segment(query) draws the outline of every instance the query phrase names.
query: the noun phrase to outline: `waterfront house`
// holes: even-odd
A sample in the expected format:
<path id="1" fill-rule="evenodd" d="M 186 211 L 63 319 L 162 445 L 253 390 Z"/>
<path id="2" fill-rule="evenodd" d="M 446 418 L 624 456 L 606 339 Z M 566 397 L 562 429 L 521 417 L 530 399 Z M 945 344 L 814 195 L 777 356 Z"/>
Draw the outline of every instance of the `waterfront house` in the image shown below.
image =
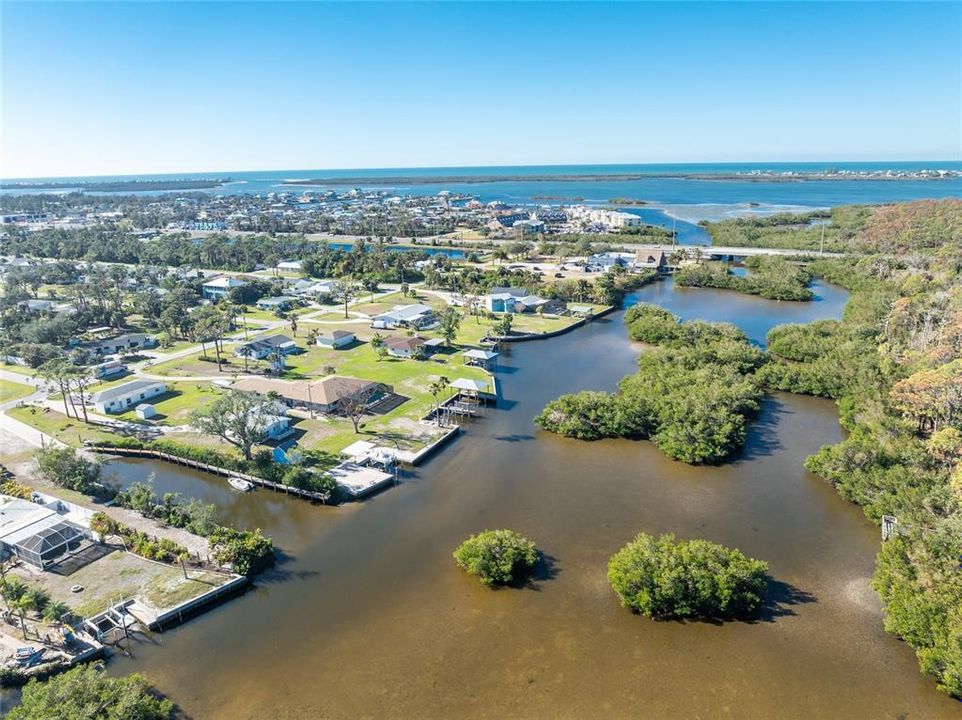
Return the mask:
<path id="1" fill-rule="evenodd" d="M 638 249 L 635 254 L 634 265 L 636 269 L 655 269 L 661 272 L 667 270 L 667 258 L 665 252 L 660 249 Z"/>
<path id="2" fill-rule="evenodd" d="M 547 311 L 551 306 L 556 308 L 561 305 L 560 301 L 550 301 L 531 294 L 523 288 L 516 288 L 506 287 L 504 288 L 493 288 L 490 294 L 485 297 L 485 306 L 488 311 L 495 313 L 526 313 L 535 312 L 542 307 Z"/>
<path id="3" fill-rule="evenodd" d="M 278 334 L 241 343 L 235 348 L 234 353 L 235 357 L 259 360 L 275 355 L 279 351 L 282 356 L 302 351 L 292 339 L 282 334 Z"/>
<path id="4" fill-rule="evenodd" d="M 608 252 L 602 253 L 594 254 L 586 258 L 585 265 L 586 271 L 596 272 L 607 271 L 617 267 L 627 268 L 634 264 L 634 255 L 631 253 Z"/>
<path id="5" fill-rule="evenodd" d="M 351 345 L 357 340 L 356 335 L 352 332 L 340 330 L 336 330 L 329 333 L 321 333 L 316 336 L 316 345 L 331 349 L 340 349 Z"/>
<path id="6" fill-rule="evenodd" d="M 289 309 L 295 304 L 296 300 L 294 297 L 282 295 L 280 296 L 267 297 L 257 300 L 256 305 L 259 309 L 276 313 L 285 311 Z"/>
<path id="7" fill-rule="evenodd" d="M 426 342 L 425 339 L 418 336 L 410 337 L 391 337 L 385 338 L 384 343 L 387 352 L 391 357 L 400 358 L 413 358 L 418 359 L 426 356 L 427 352 L 425 346 Z"/>
<path id="8" fill-rule="evenodd" d="M 151 398 L 167 393 L 167 386 L 162 382 L 146 379 L 140 379 L 104 390 L 93 395 L 92 402 L 96 411 L 103 414 L 120 413 Z"/>
<path id="9" fill-rule="evenodd" d="M 390 310 L 374 317 L 371 323 L 372 328 L 381 329 L 408 328 L 424 330 L 434 328 L 439 324 L 433 309 L 423 304 L 411 304 L 409 305 L 397 305 Z"/>
<path id="10" fill-rule="evenodd" d="M 42 571 L 66 555 L 78 550 L 89 537 L 89 531 L 58 513 L 54 507 L 0 494 L 0 562 L 13 556 Z"/>
<path id="11" fill-rule="evenodd" d="M 288 408 L 283 401 L 279 400 L 272 403 L 271 407 L 262 409 L 252 408 L 251 413 L 252 425 L 262 429 L 262 439 L 266 441 L 270 440 L 274 441 L 283 439 L 293 434 L 294 430 L 291 426 L 291 418 L 287 416 Z"/>
<path id="12" fill-rule="evenodd" d="M 387 394 L 392 392 L 391 388 L 385 384 L 354 378 L 332 375 L 321 379 L 310 381 L 296 381 L 262 378 L 252 378 L 240 379 L 231 384 L 232 389 L 255 392 L 262 394 L 275 393 L 286 405 L 328 414 L 335 413 L 338 403 L 345 399 L 362 398 L 370 405 L 379 401 Z"/>
<path id="13" fill-rule="evenodd" d="M 207 299 L 216 301 L 222 299 L 228 295 L 233 288 L 246 286 L 248 283 L 240 279 L 228 276 L 222 276 L 206 282 L 202 286 L 202 296 Z"/>

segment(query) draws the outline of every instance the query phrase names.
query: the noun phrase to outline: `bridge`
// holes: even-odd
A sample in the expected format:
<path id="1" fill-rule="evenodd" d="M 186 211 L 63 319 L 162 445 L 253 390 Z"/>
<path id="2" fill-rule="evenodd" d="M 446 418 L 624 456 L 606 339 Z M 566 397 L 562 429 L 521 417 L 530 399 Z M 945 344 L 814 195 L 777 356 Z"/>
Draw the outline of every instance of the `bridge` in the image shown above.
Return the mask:
<path id="1" fill-rule="evenodd" d="M 652 252 L 663 251 L 667 257 L 676 252 L 684 252 L 690 257 L 700 257 L 704 259 L 717 259 L 742 258 L 754 256 L 804 256 L 827 257 L 843 257 L 844 253 L 826 252 L 792 249 L 727 246 L 701 245 L 626 245 L 627 248 Z"/>

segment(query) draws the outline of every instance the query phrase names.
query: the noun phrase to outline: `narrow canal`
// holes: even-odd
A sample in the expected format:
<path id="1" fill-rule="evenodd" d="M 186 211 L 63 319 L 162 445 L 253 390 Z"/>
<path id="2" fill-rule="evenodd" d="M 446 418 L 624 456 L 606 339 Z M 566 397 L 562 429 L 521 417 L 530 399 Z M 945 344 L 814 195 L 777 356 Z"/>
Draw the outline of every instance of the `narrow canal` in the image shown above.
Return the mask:
<path id="1" fill-rule="evenodd" d="M 438 456 L 395 487 L 361 504 L 326 509 L 261 490 L 241 496 L 228 491 L 225 481 L 157 463 L 120 461 L 111 465 L 126 484 L 155 472 L 158 491 L 177 490 L 221 504 L 224 519 L 271 534 L 285 555 L 251 592 L 135 650 L 135 657 L 112 659 L 109 672 L 143 671 L 195 718 L 528 717 L 935 718 L 957 716 L 959 707 L 920 674 L 911 649 L 883 632 L 879 602 L 868 585 L 880 536 L 876 527 L 801 464 L 809 453 L 842 437 L 833 403 L 779 393 L 766 400 L 741 457 L 722 467 L 691 467 L 668 460 L 649 443 L 614 440 L 586 444 L 540 432 L 530 422 L 545 402 L 565 391 L 611 388 L 633 369 L 638 350 L 627 340 L 620 312 L 566 335 L 509 348 L 499 373 L 505 402 Z M 716 540 L 768 561 L 777 583 L 769 609 L 754 623 L 653 622 L 623 610 L 605 582 L 607 558 L 641 530 Z M 734 320 L 758 342 L 774 323 L 840 316 L 845 293 L 822 285 L 816 304 L 774 303 L 717 290 L 681 291 L 664 282 L 641 290 L 634 299 L 656 301 L 687 317 Z M 450 554 L 472 531 L 507 526 L 534 538 L 550 559 L 528 589 L 488 590 L 458 571 Z"/>

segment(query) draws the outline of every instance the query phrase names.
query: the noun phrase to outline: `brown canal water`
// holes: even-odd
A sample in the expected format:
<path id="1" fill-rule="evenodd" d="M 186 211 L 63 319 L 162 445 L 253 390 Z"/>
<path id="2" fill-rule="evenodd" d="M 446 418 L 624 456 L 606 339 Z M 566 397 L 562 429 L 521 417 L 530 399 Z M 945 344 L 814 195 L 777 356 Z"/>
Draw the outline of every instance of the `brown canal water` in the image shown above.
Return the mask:
<path id="1" fill-rule="evenodd" d="M 667 459 L 650 443 L 613 440 L 586 444 L 537 431 L 531 419 L 547 401 L 566 391 L 611 388 L 634 368 L 637 351 L 627 340 L 620 312 L 556 339 L 516 345 L 506 351 L 499 375 L 504 401 L 439 455 L 394 487 L 365 502 L 336 508 L 319 507 L 261 490 L 242 496 L 229 491 L 224 480 L 157 463 L 119 461 L 112 466 L 125 484 L 155 471 L 158 491 L 176 490 L 218 502 L 225 520 L 267 531 L 283 551 L 283 558 L 245 595 L 134 649 L 134 658 L 113 658 L 110 673 L 142 671 L 195 718 L 638 718 L 958 718 L 960 708 L 919 673 L 912 649 L 883 632 L 879 602 L 868 586 L 880 538 L 878 529 L 801 464 L 808 454 L 842 437 L 833 403 L 779 393 L 767 399 L 740 458 L 722 467 L 690 467 Z M 622 609 L 606 582 L 606 559 L 641 530 L 723 542 L 768 562 L 775 581 L 770 605 L 756 623 L 653 622 Z M 470 533 L 496 527 L 511 527 L 535 539 L 548 558 L 528 588 L 493 590 L 483 587 L 456 568 L 450 552 Z M 839 315 L 845 294 L 829 287 L 832 299 L 800 307 L 709 290 L 674 292 L 667 283 L 637 293 L 680 312 L 695 291 L 704 316 L 747 324 L 756 340 L 787 315 L 794 321 Z"/>

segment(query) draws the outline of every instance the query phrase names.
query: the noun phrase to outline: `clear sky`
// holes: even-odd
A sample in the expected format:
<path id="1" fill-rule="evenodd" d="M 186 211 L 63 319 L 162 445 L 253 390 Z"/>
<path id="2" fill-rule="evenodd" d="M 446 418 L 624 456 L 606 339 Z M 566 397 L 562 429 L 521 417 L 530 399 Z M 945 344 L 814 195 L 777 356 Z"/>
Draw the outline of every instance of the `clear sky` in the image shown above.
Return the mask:
<path id="1" fill-rule="evenodd" d="M 813 160 L 959 159 L 962 154 L 962 3 L 530 3 L 375 4 L 283 3 L 3 3 L 2 11 L 2 133 L 0 177 L 243 170 L 519 164 Z"/>

